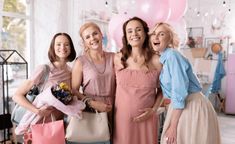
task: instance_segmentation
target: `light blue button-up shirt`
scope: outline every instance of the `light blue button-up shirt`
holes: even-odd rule
[[[218,60],[217,65],[215,71],[214,78],[212,84],[211,93],[218,93],[220,91],[221,87],[221,82],[222,78],[226,75],[225,69],[223,63],[223,54],[221,51],[218,55]]]
[[[163,67],[160,76],[160,83],[162,88],[163,94],[165,97],[170,98],[174,109],[183,109],[185,106],[185,100],[189,94],[197,92],[200,92],[202,89],[198,79],[194,73],[193,72],[192,67],[188,60],[176,50],[172,48],[168,48],[163,52],[162,52],[160,57],[160,61],[163,65]]]

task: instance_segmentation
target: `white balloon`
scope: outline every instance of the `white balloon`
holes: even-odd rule
[[[117,0],[117,9],[119,14],[126,14],[134,16],[136,14],[137,8],[136,0]]]
[[[223,23],[219,20],[220,19],[216,17],[213,21],[212,23],[212,27],[215,29],[220,29],[222,24]]]

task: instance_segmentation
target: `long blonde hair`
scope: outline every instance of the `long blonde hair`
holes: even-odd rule
[[[178,36],[174,30],[172,26],[167,23],[161,22],[160,22],[156,24],[153,29],[151,29],[150,33],[149,31],[150,38],[151,36],[154,32],[159,26],[162,26],[169,32],[170,36],[171,39],[169,44],[168,47],[171,48],[178,48],[179,46],[179,40]],[[151,43],[150,46],[152,49]]]

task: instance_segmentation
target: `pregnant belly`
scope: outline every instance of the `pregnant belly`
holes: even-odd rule
[[[133,102],[131,106],[130,104],[130,113],[132,117],[135,117],[143,113],[144,112],[143,110],[147,108],[152,108],[154,104],[154,99],[149,99],[147,100],[142,100],[136,101],[134,104]]]

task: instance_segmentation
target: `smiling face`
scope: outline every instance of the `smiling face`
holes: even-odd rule
[[[93,26],[89,26],[91,27],[88,27],[83,31],[81,35],[82,35],[82,37],[84,44],[86,48],[95,50],[101,48],[102,48],[102,35],[100,31],[100,30]]]
[[[67,60],[68,56],[70,55],[71,51],[70,43],[68,39],[65,35],[60,35],[55,38],[54,49],[56,57],[60,59],[61,60]]]
[[[129,44],[133,47],[142,47],[143,44],[146,37],[146,35],[144,31],[143,25],[138,21],[137,20],[133,20],[131,21],[127,24],[125,32],[126,32],[126,37],[128,44]]]
[[[159,25],[153,32],[150,37],[150,43],[152,47],[155,50],[153,51],[157,51],[162,52],[163,51],[168,47],[172,40],[172,36],[170,35],[170,31],[163,25]]]

